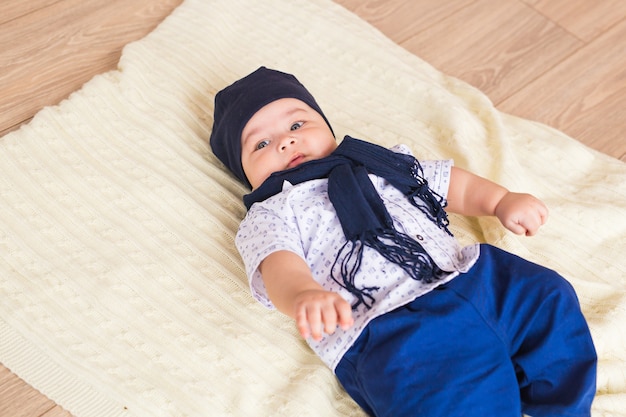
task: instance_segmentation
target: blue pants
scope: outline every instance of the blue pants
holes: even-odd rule
[[[572,286],[555,272],[488,245],[482,245],[480,258],[471,270],[448,283],[402,307],[373,320],[342,359],[336,369],[336,375],[346,390],[365,411],[374,416],[402,417],[407,416],[441,417],[474,416],[520,417],[523,412],[533,417],[556,416],[589,416],[595,389],[597,359],[590,333]]]

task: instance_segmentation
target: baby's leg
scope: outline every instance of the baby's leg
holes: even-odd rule
[[[480,261],[469,273],[477,277],[476,283],[461,279],[450,284],[449,288],[457,292],[475,306],[486,322],[491,321],[494,329],[506,343],[519,380],[522,410],[533,417],[562,416],[589,416],[595,389],[597,357],[587,324],[581,312],[577,297],[571,285],[555,272],[488,245],[482,245]]]
[[[378,318],[370,323],[355,345],[344,357],[336,370],[339,380],[356,401],[369,413],[376,416],[410,417],[419,416],[437,417],[478,416],[520,417],[522,413],[519,391],[515,370],[511,363],[506,345],[468,302],[452,290],[436,290],[417,299],[408,305]]]
[[[519,417],[522,411],[535,417],[550,416],[588,416],[595,389],[596,356],[588,329],[571,286],[554,272],[489,246],[482,246],[480,259],[471,271],[402,308],[374,320],[340,363],[335,372],[347,391],[372,415],[397,417],[420,415],[453,417],[486,415]]]

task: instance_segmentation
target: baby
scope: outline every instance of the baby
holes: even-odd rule
[[[447,211],[469,216],[496,216],[506,228],[517,234],[534,235],[547,218],[547,207],[532,195],[515,192],[452,165],[452,161],[418,161],[404,145],[389,149],[347,136],[337,145],[331,125],[311,93],[292,75],[262,67],[216,94],[214,124],[210,142],[214,154],[252,191],[243,198],[248,212],[237,233],[236,244],[245,264],[253,296],[269,308],[275,308],[294,319],[301,335],[334,373],[348,393],[371,416],[521,416],[589,416],[595,388],[597,358],[590,333],[572,286],[555,272],[484,243],[461,247],[448,230]]]

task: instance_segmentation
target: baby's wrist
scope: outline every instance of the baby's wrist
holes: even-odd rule
[[[496,204],[493,206],[493,210],[492,215],[493,215],[499,218],[502,213],[502,208],[506,206],[506,201],[512,193],[507,189],[503,187],[499,187],[501,188],[494,199]]]

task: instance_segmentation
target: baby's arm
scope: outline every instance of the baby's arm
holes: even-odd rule
[[[346,329],[353,324],[351,305],[337,293],[324,290],[313,278],[310,269],[304,260],[295,253],[287,251],[279,251],[271,254],[264,259],[259,267],[269,298],[277,309],[295,320],[299,331],[303,338],[312,337],[316,340],[320,340],[323,332],[331,334],[336,330],[337,326]]]
[[[542,201],[529,194],[515,193],[493,182],[464,170],[454,167],[452,169],[448,197],[448,210],[455,213],[472,216],[495,215],[506,228],[517,234],[525,234],[530,237],[535,234],[540,226],[547,222],[548,210]]]

